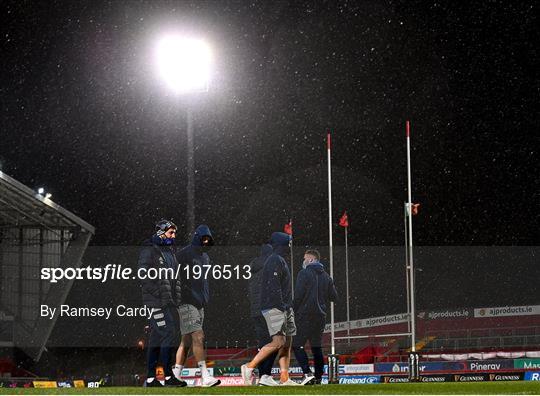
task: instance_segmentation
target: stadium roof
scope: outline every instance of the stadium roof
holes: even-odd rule
[[[49,199],[0,171],[0,226],[6,225],[13,226],[40,226],[50,229],[62,227],[81,227],[84,231],[94,234],[96,229],[91,225],[72,213],[58,205]]]

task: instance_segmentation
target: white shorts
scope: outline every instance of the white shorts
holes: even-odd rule
[[[190,334],[203,329],[204,313],[204,308],[198,309],[194,306],[190,304],[183,304],[179,306],[180,326],[180,330],[182,335]]]
[[[273,308],[268,310],[262,311],[263,316],[266,322],[268,330],[270,336],[279,335],[292,336],[296,335],[296,328],[294,318],[294,313],[292,308],[285,312],[280,310],[276,308]]]

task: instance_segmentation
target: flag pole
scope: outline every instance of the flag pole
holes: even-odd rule
[[[408,250],[409,252],[408,239],[408,217],[407,204],[408,203],[404,202],[404,220],[405,250],[405,259],[406,267],[405,265],[406,272],[405,270],[406,276],[406,291],[407,323],[408,333],[412,332],[411,331],[411,323],[410,300],[410,295],[409,272],[409,257]]]
[[[332,227],[333,223],[332,218],[332,201],[331,178],[331,135],[329,131],[327,134],[327,152],[328,174],[328,204],[329,226],[329,249],[330,271],[330,275],[332,279],[334,278],[333,271],[333,250]],[[334,302],[331,302],[330,306],[331,314],[331,353],[333,356],[335,352],[334,309]]]
[[[416,345],[415,306],[415,290],[414,283],[415,279],[413,256],[413,245],[412,222],[412,203],[411,170],[410,138],[410,123],[407,119],[406,124],[407,161],[408,185],[408,205],[407,209],[408,219],[408,245],[409,249],[408,253],[409,257],[409,261],[410,303],[411,333],[411,351],[416,352]]]
[[[348,248],[348,226],[345,227],[345,254],[346,276],[346,304],[347,318],[348,326],[347,331],[347,335],[350,336],[350,331],[351,327],[350,320],[350,309],[349,286],[349,271]],[[349,337],[348,342],[350,345],[350,339]]]

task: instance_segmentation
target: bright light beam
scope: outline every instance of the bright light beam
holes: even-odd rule
[[[159,73],[164,82],[177,94],[181,94],[195,92],[204,92],[208,91],[208,87],[210,75],[211,53],[210,48],[201,40],[191,39],[175,35],[170,35],[161,39],[158,44],[156,54],[156,60]]]

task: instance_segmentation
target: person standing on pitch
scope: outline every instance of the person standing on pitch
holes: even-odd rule
[[[246,385],[252,385],[253,370],[262,362],[277,351],[280,369],[280,384],[293,386],[298,384],[289,378],[289,368],[292,336],[296,334],[291,294],[291,275],[285,258],[292,239],[290,235],[280,232],[274,232],[271,237],[273,252],[266,261],[264,266],[261,285],[261,312],[265,320],[272,341],[264,346],[250,362],[241,366],[242,377]]]
[[[325,327],[327,310],[331,301],[337,301],[337,292],[333,281],[320,262],[320,253],[316,250],[307,250],[304,255],[303,268],[299,273],[296,282],[293,305],[296,316],[297,333],[293,340],[293,350],[296,358],[304,373],[302,384],[309,385],[316,383],[320,384],[324,369],[324,364],[322,348],[322,335]],[[305,348],[307,341],[309,341],[313,355],[315,375],[311,372]]]
[[[152,308],[152,315],[150,319],[150,333],[148,342],[147,361],[147,378],[144,384],[145,387],[180,386],[187,386],[186,382],[179,380],[172,375],[170,361],[178,335],[178,307],[181,297],[181,291],[180,282],[174,278],[178,265],[173,249],[177,227],[172,221],[162,220],[156,224],[155,233],[150,239],[145,241],[139,255],[138,268],[144,270],[146,274],[149,269],[170,269],[173,274],[169,276],[162,276],[162,279],[150,279],[146,277],[141,280],[143,303],[146,307]],[[159,365],[164,369],[165,380],[161,381],[156,378],[156,369]]]
[[[250,266],[252,275],[249,280],[249,293],[251,313],[251,317],[254,323],[256,335],[259,344],[258,345],[259,351],[265,345],[271,342],[271,338],[268,332],[268,328],[265,320],[261,312],[261,285],[264,266],[267,259],[272,253],[272,246],[268,244],[264,244],[261,248],[260,255],[251,261]],[[275,386],[279,385],[273,378],[271,372],[273,364],[277,355],[276,351],[257,366],[259,371],[259,385],[268,386]]]
[[[205,225],[201,225],[195,230],[191,244],[178,251],[177,258],[181,267],[182,291],[182,303],[179,308],[180,318],[181,342],[176,355],[176,363],[173,367],[173,373],[177,379],[181,379],[181,374],[188,356],[189,350],[191,347],[201,373],[203,387],[210,387],[218,385],[222,382],[211,376],[206,368],[206,356],[204,348],[204,334],[203,330],[204,308],[209,300],[209,291],[208,280],[204,277],[210,265],[210,260],[207,253],[214,244],[209,227]]]

